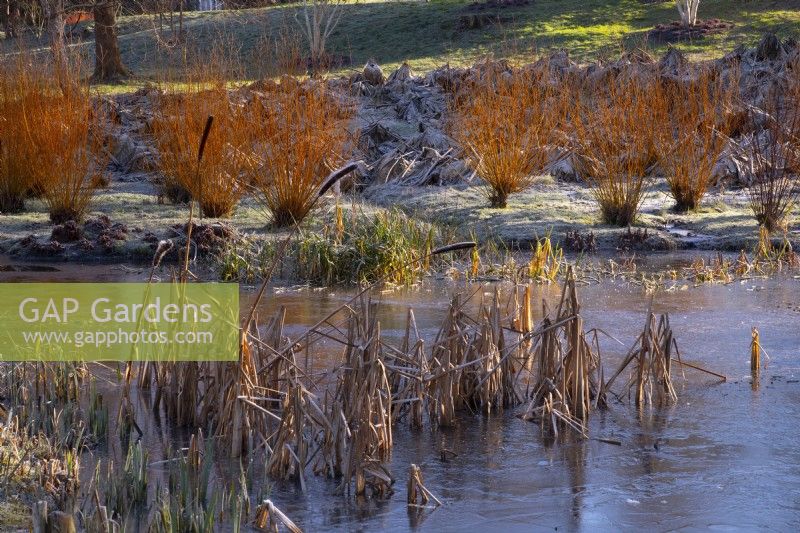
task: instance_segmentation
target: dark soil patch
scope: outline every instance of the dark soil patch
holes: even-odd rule
[[[679,20],[668,24],[660,24],[648,32],[648,40],[657,43],[671,43],[684,41],[701,39],[707,36],[726,32],[735,25],[731,22],[724,21],[717,19],[711,19],[703,21],[699,21],[694,26],[688,27],[684,26]]]
[[[236,229],[228,224],[220,222],[208,224],[202,224],[192,223],[192,229],[191,233],[192,239],[198,251],[213,254],[222,250],[228,245],[238,241],[240,237]],[[181,225],[175,225],[171,227],[172,233],[171,237],[177,241],[177,244],[185,250],[186,236],[188,235],[189,227],[188,223]]]
[[[51,266],[35,265],[0,265],[0,272],[33,272],[37,273],[46,272],[60,272],[59,269]]]
[[[571,251],[579,253],[595,253],[597,250],[597,240],[595,235],[591,230],[587,233],[582,233],[577,230],[567,231],[564,241],[565,247]]]
[[[80,229],[75,221],[68,221],[63,224],[54,226],[51,235],[51,240],[61,243],[67,243],[77,241],[82,237]]]
[[[44,257],[55,259],[86,258],[90,257],[97,258],[120,255],[125,253],[124,247],[129,241],[129,229],[123,224],[113,222],[107,215],[100,215],[86,221],[82,227],[73,221],[68,221],[53,227],[50,238],[40,238],[35,235],[30,235],[17,241],[10,250],[10,255],[20,257]]]

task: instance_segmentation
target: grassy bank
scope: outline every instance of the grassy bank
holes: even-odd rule
[[[524,5],[485,8],[479,12],[498,16],[500,22],[467,29],[462,18],[476,12],[463,0],[433,0],[429,2],[392,2],[368,0],[346,4],[340,24],[333,34],[328,47],[330,53],[345,57],[351,64],[338,70],[357,69],[371,57],[390,70],[407,60],[415,70],[427,70],[446,63],[466,65],[488,55],[508,57],[519,61],[529,58],[533,50],[566,49],[578,60],[589,60],[618,54],[621,48],[645,47],[660,52],[668,45],[647,42],[647,32],[657,24],[666,24],[678,18],[673,1],[644,2],[640,0],[537,0]],[[242,66],[240,75],[248,79],[263,76],[273,52],[264,40],[288,32],[299,33],[297,4],[249,10],[187,13],[185,23],[188,53],[204,54],[220,39],[229,44],[235,58]],[[739,44],[753,45],[765,32],[776,32],[783,36],[796,35],[800,29],[800,0],[753,2],[738,0],[704,0],[700,6],[700,19],[718,18],[735,24],[729,31],[696,41],[677,44],[678,48],[696,58],[719,56]],[[169,32],[157,35],[158,22],[149,16],[126,16],[119,19],[120,43],[123,59],[141,80],[172,72],[179,75],[185,57],[183,48],[168,45]],[[17,43],[5,41],[2,45],[6,51],[15,50]],[[88,41],[84,46],[90,54],[94,46]]]
[[[563,244],[568,233],[575,231],[581,234],[593,233],[597,239],[598,248],[607,251],[626,248],[627,230],[602,223],[590,190],[582,185],[550,182],[545,178],[530,189],[511,198],[507,209],[490,209],[478,187],[448,187],[444,193],[440,188],[420,188],[378,187],[370,190],[366,198],[379,205],[400,206],[414,217],[473,233],[479,241],[496,240],[508,246],[526,248],[545,235],[551,235],[555,242]],[[698,210],[683,214],[675,213],[671,208],[673,203],[665,186],[661,183],[646,194],[636,226],[649,230],[650,239],[642,244],[642,249],[662,250],[677,249],[722,250],[737,252],[743,249],[752,250],[758,242],[758,227],[749,210],[746,195],[740,191],[714,192],[708,195]],[[790,232],[789,239],[797,242],[797,232]]]

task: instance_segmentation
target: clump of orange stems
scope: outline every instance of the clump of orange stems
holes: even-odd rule
[[[7,211],[18,211],[24,208],[24,195],[33,189],[40,191],[54,223],[81,219],[87,210],[103,170],[103,161],[98,157],[102,143],[98,126],[102,114],[100,109],[94,108],[88,90],[77,78],[78,67],[71,65],[53,73],[50,68],[33,68],[23,53],[15,62],[4,66],[0,72],[0,105],[2,109],[0,129],[0,209]]]
[[[750,183],[749,192],[751,210],[759,225],[769,234],[786,229],[789,215],[800,197],[800,108],[800,74],[795,73],[787,88],[773,91],[769,98],[763,117],[751,110],[750,119],[754,125],[762,120],[766,122],[763,133],[753,134],[749,146],[738,147],[750,162],[745,172]]]
[[[640,80],[616,81],[611,83],[604,93],[582,94],[577,100],[572,118],[573,133],[576,151],[585,168],[584,178],[592,188],[593,195],[599,204],[604,222],[624,227],[634,223],[648,183],[647,174],[656,160],[654,135],[651,128],[645,127],[652,121],[652,83]]]
[[[735,82],[724,83],[720,76],[707,69],[698,70],[695,78],[685,82],[662,82],[656,91],[656,103],[661,104],[662,119],[656,129],[656,146],[660,166],[664,172],[672,195],[675,200],[675,211],[684,212],[697,208],[709,185],[715,164],[725,146],[728,131],[718,131],[718,117],[727,115],[737,86]]]
[[[253,183],[272,215],[274,226],[285,227],[303,219],[313,206],[319,187],[330,171],[342,164],[352,136],[346,127],[352,115],[351,106],[339,100],[322,85],[313,81],[302,83],[290,77],[284,77],[279,84],[273,85],[268,93],[252,102],[251,127],[258,140],[258,163],[253,176]]]
[[[531,185],[534,177],[543,172],[548,161],[548,146],[562,110],[561,100],[553,86],[548,84],[546,77],[548,68],[520,72],[491,74],[481,83],[471,88],[458,101],[451,130],[453,135],[469,154],[471,167],[487,184],[487,195],[493,208],[506,208],[509,195],[522,191]]]
[[[160,164],[164,177],[164,191],[174,201],[180,199],[185,190],[193,200],[197,201],[204,216],[213,217],[222,217],[230,215],[246,191],[245,184],[255,163],[252,155],[253,141],[253,132],[250,126],[250,113],[245,105],[232,101],[222,79],[209,82],[193,82],[183,95],[167,94],[158,102],[160,115],[154,122],[153,126],[160,157]],[[202,164],[198,164],[198,148],[208,116],[213,116],[215,125],[206,142]]]
[[[13,213],[23,211],[25,198],[33,183],[33,176],[31,170],[33,166],[33,147],[17,129],[25,120],[26,100],[30,92],[31,74],[32,70],[14,66],[0,65],[0,115],[0,213]]]

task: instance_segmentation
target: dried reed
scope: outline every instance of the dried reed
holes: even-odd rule
[[[407,506],[426,506],[432,498],[438,507],[443,503],[431,493],[424,485],[421,469],[415,464],[411,464],[409,471],[409,477],[407,487]]]
[[[604,404],[602,373],[599,350],[594,350],[586,339],[578,301],[573,270],[570,269],[557,310],[552,318],[546,315],[541,324],[525,337],[533,340],[531,360],[537,363],[531,400],[522,418],[538,422],[545,431],[557,436],[559,427],[571,428],[584,437],[588,437],[587,422],[592,405]]]
[[[279,509],[273,504],[271,500],[266,500],[256,508],[256,516],[254,522],[255,527],[263,531],[277,532],[279,525],[284,527],[292,533],[302,533],[302,530]]]
[[[751,355],[750,359],[751,363],[751,374],[753,382],[757,383],[760,377],[761,365],[760,357],[761,351],[759,331],[756,327],[752,327],[752,331],[751,350],[750,348]]]
[[[669,321],[668,314],[661,315],[657,322],[654,314],[648,311],[644,329],[615,373],[604,385],[604,389],[608,390],[618,376],[634,361],[635,365],[628,382],[628,390],[635,390],[635,400],[638,407],[655,404],[660,405],[674,403],[678,397],[672,384],[671,369],[671,363],[674,355],[680,356]]]

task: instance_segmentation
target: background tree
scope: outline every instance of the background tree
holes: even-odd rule
[[[685,27],[695,26],[697,20],[697,14],[700,0],[676,0],[676,4],[680,15],[681,21]]]
[[[2,0],[0,3],[0,22],[2,22],[3,30],[5,32],[6,38],[14,38],[18,36],[20,20],[22,14],[18,0]]]
[[[328,60],[326,46],[328,39],[338,24],[342,15],[342,6],[345,0],[303,0],[302,20],[301,27],[309,46],[312,73],[316,74],[327,66]]]
[[[119,6],[118,0],[96,0],[93,7],[95,26],[95,70],[93,76],[94,81],[112,81],[129,76],[130,72],[124,65],[122,61],[119,47],[116,24],[116,13]]]
[[[47,37],[49,40],[56,70],[59,75],[66,73],[68,71],[67,62],[67,55],[65,29],[65,5],[63,0],[42,0],[41,5],[42,12],[46,27]]]

